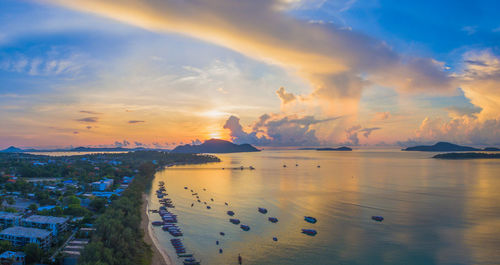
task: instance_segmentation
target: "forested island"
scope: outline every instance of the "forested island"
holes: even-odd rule
[[[447,142],[439,142],[433,145],[423,145],[411,147],[408,147],[404,149],[401,150],[404,151],[414,151],[435,152],[445,152],[466,151],[500,151],[500,149],[495,147],[487,147],[483,149],[466,146],[463,146]]]
[[[484,153],[469,152],[465,153],[450,153],[440,154],[433,156],[433,158],[440,159],[491,159],[500,159],[500,153]]]
[[[189,144],[178,146],[170,152],[175,153],[225,153],[248,152],[256,152],[261,151],[249,144],[242,144],[238,145],[228,141],[217,139],[210,139],[199,145],[191,145]]]

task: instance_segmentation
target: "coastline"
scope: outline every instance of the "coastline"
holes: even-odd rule
[[[142,213],[141,226],[144,232],[144,240],[147,244],[151,246],[152,256],[151,265],[175,265],[172,261],[170,256],[161,248],[157,239],[152,230],[148,213],[149,207],[149,202],[146,194],[143,194],[142,199],[142,204],[141,211]]]

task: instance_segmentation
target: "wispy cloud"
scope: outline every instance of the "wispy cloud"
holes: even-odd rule
[[[76,119],[76,121],[88,123],[94,123],[98,122],[99,118],[97,117],[86,117],[84,118]]]
[[[140,120],[131,120],[127,122],[130,124],[143,123],[146,121]]]
[[[103,113],[101,113],[87,110],[81,110],[78,112],[82,113],[95,115],[99,115]]]

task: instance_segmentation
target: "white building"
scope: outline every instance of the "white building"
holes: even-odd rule
[[[5,228],[13,226],[18,226],[21,218],[22,217],[21,214],[17,213],[4,212],[0,212],[0,228]]]
[[[25,245],[30,243],[34,243],[38,245],[45,250],[49,248],[51,244],[52,240],[52,233],[49,231],[41,229],[16,226],[15,227],[11,227],[4,230],[0,232],[0,240],[5,240],[11,242],[13,246],[17,247],[21,247]]]
[[[49,230],[55,237],[61,232],[67,230],[69,218],[63,217],[44,216],[38,215],[33,215],[26,218],[21,219],[21,225],[25,227],[37,228]]]

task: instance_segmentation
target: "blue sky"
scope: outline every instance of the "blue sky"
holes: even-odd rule
[[[290,146],[299,143],[306,145],[391,145],[409,140],[424,142],[447,140],[481,145],[499,143],[497,91],[500,26],[496,11],[500,9],[499,1],[329,1],[313,0],[240,2],[228,0],[219,0],[207,3],[192,0],[176,6],[175,1],[133,0],[146,8],[120,6],[119,1],[107,0],[89,7],[93,1],[21,1],[5,0],[0,2],[0,123],[0,148],[11,145],[28,146],[109,145],[125,139],[142,145],[166,147],[212,137],[239,140],[234,129],[222,127],[230,116],[238,117],[245,134],[254,135],[269,145]],[[282,86],[291,100],[284,100],[275,93]],[[273,142],[271,133],[278,133],[289,142]],[[360,131],[370,128],[379,128],[365,138]],[[79,121],[88,116],[96,118],[92,123]],[[303,123],[309,116],[320,122]],[[259,123],[263,115],[269,119]]]

